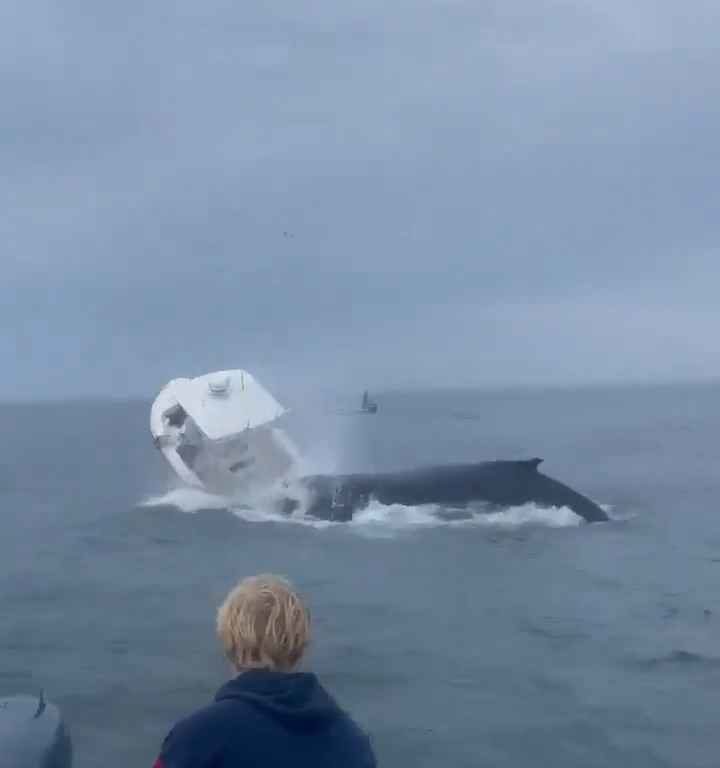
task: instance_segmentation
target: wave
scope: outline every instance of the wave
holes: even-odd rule
[[[229,500],[224,496],[212,494],[201,489],[181,487],[173,489],[163,494],[151,496],[140,502],[139,507],[173,507],[185,513],[195,513],[212,509],[219,510],[228,508]]]
[[[470,526],[511,529],[528,526],[539,526],[553,528],[576,527],[584,523],[582,519],[568,508],[547,508],[531,503],[490,512],[476,509],[456,509],[435,505],[421,505],[413,506],[372,502],[363,510],[355,514],[352,520],[346,523],[320,520],[306,516],[301,511],[290,515],[285,515],[272,509],[270,505],[261,501],[252,504],[240,503],[233,499],[190,488],[176,488],[162,495],[148,497],[139,504],[143,507],[171,507],[190,515],[212,510],[227,510],[242,520],[252,523],[276,523],[302,525],[320,529],[342,526],[354,530],[380,530],[393,531],[445,527],[466,527]]]
[[[664,655],[635,659],[633,660],[635,665],[647,669],[654,669],[667,666],[693,667],[697,666],[706,668],[709,667],[716,668],[720,666],[720,657],[707,655],[697,652],[688,651],[683,649],[675,649]]]

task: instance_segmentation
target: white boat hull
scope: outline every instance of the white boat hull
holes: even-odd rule
[[[296,449],[277,421],[287,412],[247,371],[229,370],[207,374],[193,379],[181,378],[170,381],[157,396],[151,408],[150,427],[154,442],[175,473],[184,484],[213,492],[238,496],[262,493],[292,477],[299,459]]]

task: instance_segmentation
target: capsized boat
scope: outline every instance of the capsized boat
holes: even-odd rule
[[[299,460],[298,452],[279,423],[287,411],[248,371],[237,369],[213,372],[193,378],[175,378],[160,391],[151,407],[150,425],[153,441],[173,470],[184,483],[216,493],[228,495],[266,489],[291,476]]]

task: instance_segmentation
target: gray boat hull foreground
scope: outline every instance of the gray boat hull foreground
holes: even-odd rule
[[[42,696],[38,697],[32,696],[16,696],[0,699],[0,768],[72,768],[72,746],[69,732],[58,708]]]

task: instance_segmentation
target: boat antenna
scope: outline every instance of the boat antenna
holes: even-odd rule
[[[45,698],[44,691],[42,688],[39,697],[38,708],[33,717],[33,719],[38,719],[46,709],[46,703]]]

